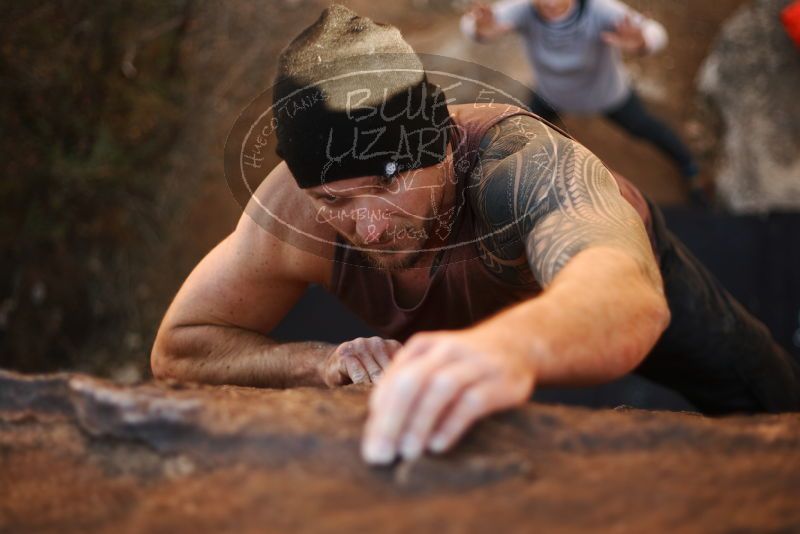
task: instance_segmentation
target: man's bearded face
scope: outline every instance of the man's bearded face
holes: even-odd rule
[[[362,249],[361,251],[374,266],[388,270],[397,270],[413,267],[425,252],[425,248],[437,226],[437,217],[444,215],[441,211],[447,177],[449,158],[436,165],[383,176],[369,176],[337,181],[305,190],[313,199],[317,220],[331,225],[351,244]]]

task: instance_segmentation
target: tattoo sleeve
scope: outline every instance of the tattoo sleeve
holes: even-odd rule
[[[528,283],[532,275],[543,288],[549,285],[561,269],[582,250],[595,246],[606,246],[623,250],[636,260],[643,274],[660,290],[662,285],[661,278],[644,226],[637,212],[621,195],[615,179],[601,161],[584,147],[532,117],[520,116],[504,120],[489,131],[482,141],[478,162],[470,178],[473,202],[485,236],[480,242],[481,254],[485,264],[503,279],[516,283]]]

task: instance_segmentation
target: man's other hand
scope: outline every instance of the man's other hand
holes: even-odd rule
[[[370,411],[362,444],[362,454],[367,463],[386,464],[392,462],[398,454],[407,459],[418,458],[426,449],[437,454],[450,449],[475,421],[491,413],[520,405],[530,397],[534,383],[534,371],[530,358],[514,350],[504,349],[503,344],[479,331],[471,331],[423,333],[413,336],[395,356],[394,362],[370,396]]]
[[[320,365],[319,371],[325,384],[329,387],[336,387],[352,383],[357,384],[363,384],[376,383],[383,372],[389,365],[393,356],[402,345],[398,341],[375,336],[368,338],[358,338],[343,343],[336,347]]]

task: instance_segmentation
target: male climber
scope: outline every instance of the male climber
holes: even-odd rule
[[[268,387],[315,386],[374,383],[361,451],[366,461],[376,464],[448,450],[477,419],[528,401],[535,386],[601,384],[633,371],[673,389],[707,413],[796,410],[800,405],[798,364],[774,342],[766,328],[735,301],[665,228],[661,215],[630,183],[613,175],[590,151],[527,111],[503,105],[449,105],[396,28],[374,22],[334,4],[292,42],[280,55],[274,97],[277,150],[282,159],[257,188],[236,229],[205,257],[186,280],[163,319],[151,354],[154,376],[209,383]],[[280,343],[268,335],[313,282],[328,289],[381,334],[334,345],[311,341]]]

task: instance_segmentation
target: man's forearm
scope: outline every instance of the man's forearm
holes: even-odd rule
[[[320,371],[320,364],[335,349],[335,345],[315,341],[283,343],[276,342],[258,333],[234,327],[210,325],[173,326],[168,332],[161,334],[155,343],[151,360],[153,373],[158,378],[174,378],[182,381],[264,387],[325,386]]]
[[[474,327],[475,334],[492,337],[507,350],[519,351],[529,356],[539,385],[586,385],[606,382],[619,377],[635,368],[652,348],[669,322],[669,311],[663,294],[643,272],[637,261],[626,253],[612,248],[594,247],[579,253],[561,270],[548,288],[540,296],[514,306]]]

